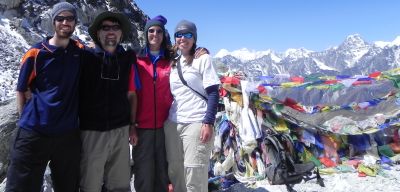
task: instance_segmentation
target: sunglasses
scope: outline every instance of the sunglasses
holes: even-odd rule
[[[177,38],[182,38],[183,37],[187,39],[191,39],[193,36],[193,34],[191,33],[176,33],[175,36]]]
[[[100,28],[101,30],[106,31],[111,31],[109,30],[116,31],[121,30],[121,26],[119,25],[102,25]]]
[[[160,34],[161,33],[163,33],[163,30],[161,29],[156,29],[158,30],[153,29],[149,29],[148,32],[149,33],[155,33],[156,32]]]
[[[63,22],[65,19],[68,23],[69,22],[75,21],[75,16],[57,16],[53,19],[58,22]]]

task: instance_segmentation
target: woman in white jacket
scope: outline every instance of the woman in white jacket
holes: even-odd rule
[[[175,46],[181,54],[172,65],[170,77],[170,85],[172,94],[174,98],[165,127],[166,147],[169,177],[174,187],[174,191],[179,192],[191,191],[198,192],[208,192],[208,171],[209,159],[213,143],[213,133],[215,117],[217,111],[218,99],[218,89],[220,81],[213,65],[211,56],[207,54],[202,55],[198,58],[195,58],[195,54],[197,37],[197,29],[195,24],[187,20],[183,20],[176,26],[174,35],[175,39]]]

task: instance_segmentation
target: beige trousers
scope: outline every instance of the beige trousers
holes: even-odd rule
[[[103,184],[107,191],[118,191],[125,192],[130,191],[130,167],[129,134],[129,126],[125,126],[123,127],[104,132],[96,131],[81,131],[82,149],[81,155],[80,190],[86,192],[100,192],[102,188]]]
[[[168,164],[168,171],[169,177],[174,187],[174,192],[208,192],[208,171],[210,154],[212,149],[213,139],[207,143],[200,143],[200,132],[202,123],[183,124],[177,124],[168,120],[165,124],[164,130],[165,134],[166,151]]]

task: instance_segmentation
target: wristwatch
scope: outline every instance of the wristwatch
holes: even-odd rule
[[[130,126],[138,127],[137,126],[139,125],[135,122],[130,122]]]

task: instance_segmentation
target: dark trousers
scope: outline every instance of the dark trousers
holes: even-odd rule
[[[26,130],[19,128],[16,135],[15,140],[11,147],[10,165],[8,169],[7,175],[6,192],[40,192],[42,188],[45,169],[48,163],[51,170],[52,185],[55,192],[73,192],[78,191],[80,154],[80,142],[79,131],[62,136],[52,137],[47,137],[33,131]]]
[[[132,152],[132,158],[134,161],[134,165],[133,169],[134,173],[134,184],[136,192],[164,192],[168,190],[169,180],[167,170],[167,165],[165,147],[165,139],[164,132],[163,128],[159,129],[143,129],[137,128],[138,140],[138,144],[134,148]]]

